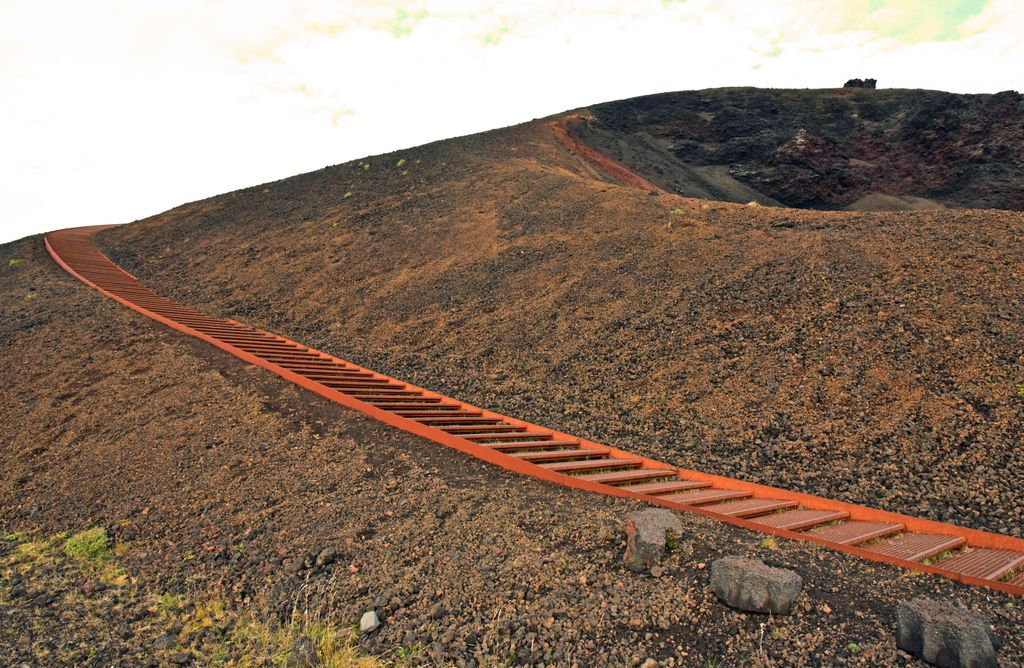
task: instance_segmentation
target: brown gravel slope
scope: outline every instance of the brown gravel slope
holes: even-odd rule
[[[119,562],[151,591],[221,596],[233,607],[260,601],[283,617],[296,603],[322,609],[346,625],[374,606],[385,620],[380,632],[360,639],[363,649],[387,657],[414,654],[418,661],[479,665],[549,662],[558,665],[629,665],[653,656],[663,665],[918,665],[894,649],[894,603],[919,594],[961,602],[990,616],[1007,644],[1000,657],[1007,667],[1024,661],[1023,608],[1008,597],[926,576],[914,576],[801,543],[762,544],[762,537],[699,517],[683,516],[685,534],[660,580],[623,571],[621,518],[635,503],[562,489],[510,474],[374,422],[143,318],[75,282],[49,261],[37,237],[0,247],[0,345],[6,384],[0,407],[0,523],[3,532],[106,527],[116,541]],[[125,605],[75,614],[85,594],[46,571],[26,580],[0,573],[0,655],[15,665],[138,665],[139,656],[166,657],[152,643],[137,593],[115,594]],[[807,581],[796,615],[776,619],[730,612],[705,590],[708,561],[725,553],[748,554],[797,569]],[[179,632],[196,664],[203,665],[204,630]],[[89,623],[110,624],[88,653]]]
[[[640,192],[608,183],[553,139],[546,123],[538,122],[343,165],[195,203],[101,235],[101,244],[130,271],[179,300],[267,328],[358,363],[492,409],[684,466],[1019,536],[1024,519],[1024,214],[1017,212],[964,210],[882,213],[818,212],[714,203]]]

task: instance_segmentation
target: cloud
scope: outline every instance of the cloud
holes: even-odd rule
[[[850,77],[876,77],[883,86],[939,88],[961,92],[992,92],[1022,85],[1024,73],[1005,64],[1024,62],[1019,36],[1024,26],[1024,7],[1017,1],[951,2],[940,0],[752,3],[746,0],[689,0],[685,2],[594,0],[480,3],[455,0],[366,2],[214,0],[176,0],[172,3],[119,0],[52,3],[7,0],[0,5],[0,142],[6,155],[0,163],[0,241],[59,226],[129,221],[187,201],[367,155],[518,122],[591,103],[660,91],[730,85],[789,87],[836,87]]]

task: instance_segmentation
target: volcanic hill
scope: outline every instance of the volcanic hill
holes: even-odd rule
[[[1017,536],[1024,525],[1024,104],[1017,93],[970,96],[925,91],[720,89],[638,98],[351,162],[189,204],[98,235],[105,254],[159,292],[204,311],[252,324],[373,369],[499,412],[690,468]],[[352,624],[368,608],[380,609],[385,625],[358,642],[363,650],[394,657],[404,647],[434,661],[623,665],[653,658],[662,665],[836,665],[917,665],[892,640],[895,602],[920,594],[954,599],[989,614],[1007,644],[1000,656],[1012,663],[1024,657],[1021,606],[1008,597],[790,542],[768,545],[749,532],[685,515],[686,541],[659,579],[623,572],[621,518],[638,504],[566,490],[514,476],[335,406],[129,311],[74,281],[31,238],[0,247],[0,351],[6,372],[0,509],[5,531],[43,534],[95,525],[109,528],[125,568],[139,577],[132,620],[98,602],[96,616],[128,627],[96,642],[105,658],[172,656],[152,643],[167,632],[200,664],[212,641],[174,614],[147,613],[146,592],[217,593],[231,610],[251,606],[284,620],[299,603]],[[705,563],[724,553],[753,554],[804,573],[808,590],[796,615],[768,622],[724,609],[706,590]],[[73,625],[0,591],[0,608],[13,620],[0,645],[22,662],[49,651],[73,664],[73,642],[48,648],[32,624]],[[8,590],[26,581],[13,540],[2,544]],[[595,149],[620,161],[634,176],[587,158]],[[61,596],[91,579],[49,584]]]

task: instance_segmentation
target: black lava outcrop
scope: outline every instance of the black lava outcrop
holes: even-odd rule
[[[1013,91],[982,95],[964,95],[922,90],[872,90],[868,79],[857,87],[817,90],[716,89],[662,94],[597,105],[589,109],[592,118],[571,128],[580,140],[621,160],[628,167],[667,190],[686,196],[727,201],[817,209],[885,210],[954,207],[1024,210],[1024,97]]]

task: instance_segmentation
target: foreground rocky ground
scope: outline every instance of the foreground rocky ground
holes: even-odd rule
[[[1021,606],[1008,597],[921,575],[915,576],[802,544],[772,541],[698,517],[682,516],[683,533],[658,578],[629,571],[622,564],[625,516],[636,504],[561,489],[512,475],[372,422],[139,317],[74,282],[48,261],[36,238],[3,247],[0,280],[0,346],[10,382],[0,406],[3,437],[0,501],[3,527],[0,654],[15,665],[128,665],[241,661],[242,652],[224,654],[224,637],[246,637],[247,657],[283,663],[296,628],[288,625],[297,609],[343,642],[365,611],[376,610],[384,623],[355,641],[359,651],[387,662],[468,665],[637,665],[652,659],[659,665],[920,665],[895,648],[895,610],[899,601],[921,595],[959,602],[988,616],[1007,643],[1000,656],[1007,667],[1024,661]],[[707,590],[709,563],[723,554],[751,556],[798,571],[806,583],[792,615],[772,617],[732,611]],[[94,527],[106,530],[114,570],[89,568],[63,552],[67,534]]]
[[[959,210],[883,213],[818,212],[716,203],[637,191],[609,183],[555,140],[547,124],[535,123],[355,162],[189,205],[100,236],[109,254],[147,282],[180,301],[261,326],[374,369],[500,412],[680,465],[1017,536],[1024,522],[1024,216],[1020,212]]]

